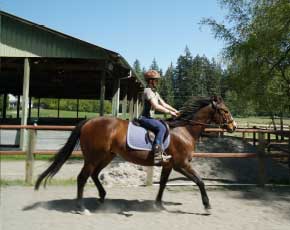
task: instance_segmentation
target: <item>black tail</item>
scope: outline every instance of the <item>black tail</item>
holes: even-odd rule
[[[75,128],[72,132],[66,143],[58,152],[55,156],[53,162],[38,178],[35,185],[35,190],[38,190],[41,183],[44,178],[45,180],[45,185],[49,178],[51,178],[59,171],[62,166],[70,156],[80,136],[80,131],[83,125],[85,124],[86,120],[85,121],[81,121]]]

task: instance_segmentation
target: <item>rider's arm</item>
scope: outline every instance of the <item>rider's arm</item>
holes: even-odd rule
[[[176,113],[178,113],[178,111],[174,108],[168,104],[161,98],[159,98],[160,104],[167,109]]]
[[[172,111],[169,109],[158,103],[158,99],[156,98],[152,98],[150,101],[152,107],[156,110],[160,112],[161,112],[173,115],[174,116],[176,116],[176,112]]]

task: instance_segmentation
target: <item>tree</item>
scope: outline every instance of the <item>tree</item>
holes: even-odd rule
[[[137,59],[136,59],[133,64],[133,68],[135,72],[141,76],[142,74],[141,65],[139,60]]]
[[[223,54],[229,64],[228,68],[229,78],[228,80],[229,88],[237,93],[238,98],[250,103],[260,113],[268,112],[268,114],[289,112],[290,108],[290,7],[289,0],[250,0],[246,1],[234,0],[222,0],[222,5],[230,9],[226,19],[233,25],[228,29],[224,24],[219,23],[212,19],[206,19],[201,22],[204,24],[210,25],[216,37],[225,41],[226,45]]]
[[[174,99],[173,82],[174,68],[172,62],[171,64],[167,70],[165,74],[161,79],[159,87],[159,92],[162,98],[164,98],[165,101],[171,105],[175,104],[174,103]]]
[[[185,54],[180,56],[177,61],[177,66],[176,66],[173,80],[174,90],[175,103],[175,107],[179,108],[183,105],[185,100],[186,100],[193,95],[192,86],[192,56],[187,46],[186,46],[185,50]]]

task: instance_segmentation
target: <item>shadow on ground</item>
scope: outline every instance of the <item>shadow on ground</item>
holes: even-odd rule
[[[128,217],[132,216],[134,214],[131,212],[166,212],[178,214],[188,214],[206,216],[210,213],[203,213],[185,212],[181,210],[169,210],[166,208],[170,207],[181,206],[183,203],[169,202],[163,202],[165,209],[156,208],[154,200],[137,200],[115,199],[106,199],[104,203],[100,203],[96,198],[84,198],[84,202],[85,206],[90,212],[95,213],[102,213],[119,214]],[[61,199],[59,200],[53,200],[42,202],[37,202],[33,204],[26,206],[21,210],[26,211],[34,210],[39,208],[43,208],[48,210],[52,210],[67,213],[75,213],[76,209],[76,199]]]

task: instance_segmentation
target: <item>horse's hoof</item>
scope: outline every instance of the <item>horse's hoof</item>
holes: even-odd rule
[[[210,215],[211,214],[211,210],[212,208],[210,204],[206,205],[204,205],[204,208],[207,215]]]
[[[154,206],[153,206],[155,210],[162,211],[166,210],[166,209],[163,205],[162,203],[154,203]]]
[[[207,209],[212,209],[211,205],[208,203],[209,204],[204,204],[204,208]]]
[[[88,216],[92,215],[90,211],[88,209],[85,209],[81,210],[77,210],[76,213],[82,215]]]

